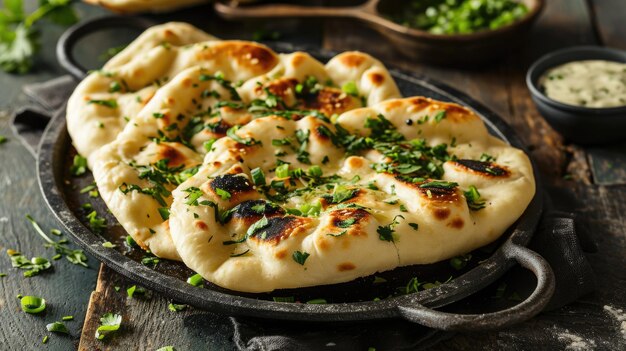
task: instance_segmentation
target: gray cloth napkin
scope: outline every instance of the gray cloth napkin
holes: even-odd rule
[[[292,350],[297,351],[327,349],[346,350],[365,350],[372,346],[379,349],[408,350],[425,349],[441,340],[451,337],[452,333],[433,330],[428,328],[401,320],[394,320],[362,323],[340,324],[301,323],[271,321],[259,319],[230,317],[219,319],[221,323],[228,324],[232,328],[233,342],[239,350]],[[575,214],[568,212],[577,199],[566,189],[548,188],[547,192],[549,196],[544,217],[529,247],[544,257],[550,264],[554,271],[556,279],[556,290],[546,310],[559,308],[594,290],[594,274],[584,252],[595,252],[596,248],[592,238],[588,236],[589,231],[576,227]],[[32,104],[17,111],[13,121],[14,130],[34,155],[42,133],[52,114],[63,105],[77,83],[68,75],[47,82],[25,86],[24,93],[32,100]],[[529,278],[514,271],[506,278],[512,281],[521,281]],[[493,298],[486,298],[480,303],[488,303]],[[534,286],[532,279],[527,284]]]

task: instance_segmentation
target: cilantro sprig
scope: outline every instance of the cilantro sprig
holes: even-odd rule
[[[4,0],[4,8],[0,10],[0,68],[6,72],[23,74],[29,72],[33,66],[34,58],[40,46],[39,40],[40,32],[36,25],[41,19],[46,19],[58,25],[67,26],[76,23],[78,18],[71,6],[72,0],[40,0],[38,9],[27,15],[24,10],[23,0]]]

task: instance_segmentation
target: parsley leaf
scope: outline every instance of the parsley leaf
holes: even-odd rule
[[[304,266],[305,262],[310,255],[310,254],[306,252],[294,251],[292,255],[293,260],[299,264]]]

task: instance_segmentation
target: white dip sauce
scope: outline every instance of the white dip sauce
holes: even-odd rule
[[[571,105],[599,108],[622,106],[626,105],[626,64],[611,61],[597,60],[587,60],[567,63],[548,70],[539,80],[539,85],[543,87],[546,96],[554,100]]]

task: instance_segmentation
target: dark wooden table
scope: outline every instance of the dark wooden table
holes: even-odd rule
[[[544,53],[563,47],[582,44],[603,45],[626,49],[626,0],[550,0],[528,42],[520,42],[520,50],[498,64],[478,69],[449,69],[418,64],[399,55],[376,33],[356,23],[341,21],[301,21],[225,23],[212,14],[208,7],[175,14],[167,18],[181,20],[192,17],[195,24],[219,37],[249,39],[256,28],[267,28],[284,33],[281,40],[302,44],[315,45],[338,51],[361,50],[375,55],[386,63],[432,77],[467,93],[497,112],[515,128],[529,148],[548,184],[574,191],[581,205],[576,208],[582,225],[591,229],[600,250],[588,257],[597,277],[597,291],[563,308],[542,314],[527,322],[509,329],[493,332],[458,334],[434,346],[435,350],[462,350],[466,349],[503,350],[509,349],[532,350],[581,349],[626,350],[626,331],[621,329],[617,318],[606,311],[606,306],[626,310],[626,188],[626,169],[612,169],[610,179],[612,186],[598,185],[606,182],[601,168],[606,166],[612,155],[622,152],[619,148],[586,148],[568,143],[545,123],[530,100],[524,81],[524,74],[530,63]],[[229,350],[234,348],[227,317],[192,309],[174,313],[167,308],[170,301],[156,294],[147,299],[128,299],[124,290],[133,284],[90,258],[88,270],[63,260],[54,262],[54,271],[30,278],[23,278],[6,257],[0,260],[0,272],[9,274],[0,279],[0,350],[68,350],[72,349],[153,350],[166,345],[173,345],[179,350]],[[42,53],[33,72],[22,76],[0,74],[0,135],[8,136],[10,141],[0,146],[0,248],[18,250],[29,256],[53,256],[23,216],[29,212],[46,228],[58,227],[37,189],[34,159],[11,133],[9,126],[10,112],[26,102],[20,91],[22,85],[52,78],[63,73],[54,58],[54,44],[63,29],[47,24],[43,37]],[[123,312],[125,320],[123,331],[108,343],[94,341],[94,333],[102,314],[113,310]],[[20,310],[17,294],[43,296],[49,301],[45,315],[27,315]],[[44,325],[71,314],[76,318],[67,323],[71,336],[52,335],[45,346],[40,342],[47,333]],[[81,4],[77,6],[82,19],[103,15],[105,11]],[[91,54],[102,52],[105,48],[90,43],[82,49]],[[167,17],[155,17],[163,22]]]

